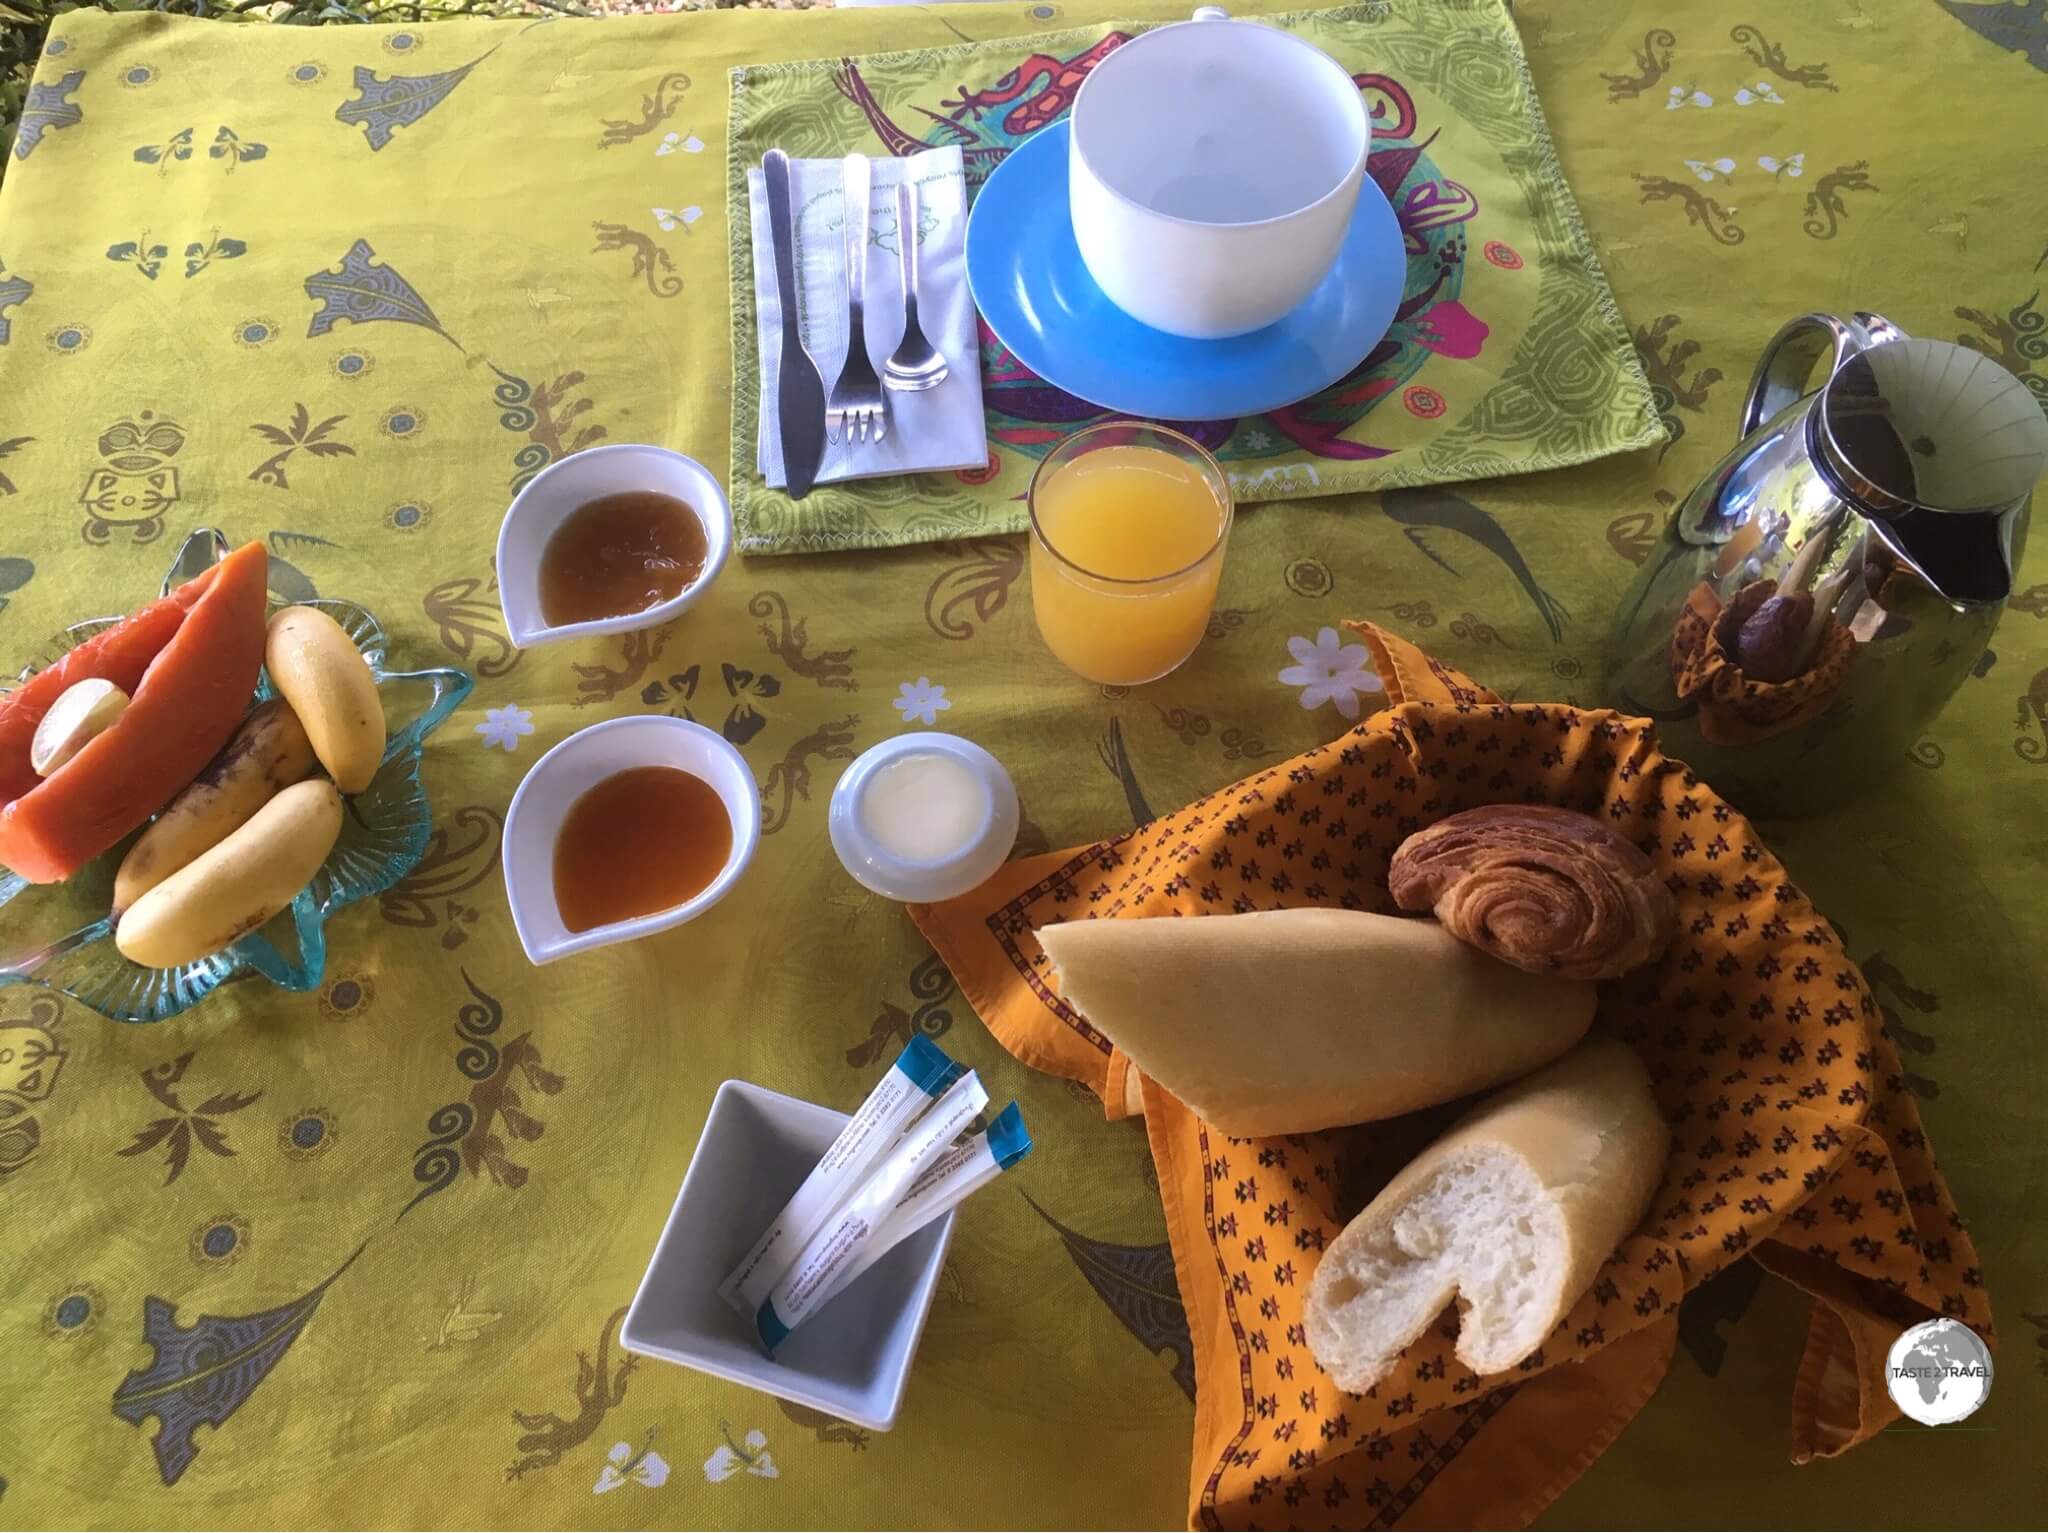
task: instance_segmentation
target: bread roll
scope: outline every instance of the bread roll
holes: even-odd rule
[[[1487,1099],[1401,1171],[1328,1247],[1314,1273],[1304,1308],[1310,1351],[1343,1390],[1362,1393],[1386,1377],[1403,1350],[1433,1325],[1455,1295],[1462,1310],[1455,1355],[1480,1375],[1507,1370],[1534,1352],[1592,1282],[1601,1264],[1638,1223],[1662,1176],[1670,1139],[1640,1060],[1621,1043],[1597,1038]]]
[[[1561,1054],[1587,1032],[1596,1000],[1591,985],[1532,976],[1483,955],[1430,922],[1325,908],[1193,918],[1104,919],[1047,926],[1037,932],[1067,1002],[1130,1057],[1131,1061],[1221,1132],[1245,1137],[1303,1132],[1395,1116],[1510,1080]]]

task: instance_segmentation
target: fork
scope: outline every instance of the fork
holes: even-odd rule
[[[885,437],[887,425],[886,402],[881,382],[869,357],[865,335],[864,306],[869,227],[870,165],[867,156],[851,153],[842,160],[842,182],[845,205],[844,227],[848,299],[848,347],[845,362],[827,400],[827,419],[838,426],[842,440],[879,441]]]

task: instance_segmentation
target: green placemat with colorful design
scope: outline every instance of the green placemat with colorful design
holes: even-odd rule
[[[1663,439],[1650,390],[1561,172],[1515,30],[1499,0],[1402,0],[1269,18],[1324,49],[1352,72],[1374,115],[1368,174],[1394,206],[1408,262],[1404,294],[1389,332],[1348,376],[1312,398],[1270,414],[1183,425],[1224,463],[1240,500],[1276,500],[1448,482],[1570,466]],[[742,549],[758,553],[861,549],[1021,530],[1024,492],[1037,461],[1071,429],[1111,414],[1046,384],[982,327],[980,352],[991,457],[983,470],[823,485],[799,502],[766,485],[755,470],[760,388],[744,172],[773,146],[799,157],[832,157],[855,149],[896,156],[939,145],[962,148],[971,196],[1014,146],[1066,115],[1090,67],[1145,26],[1122,22],[1031,38],[742,68],[732,72],[729,177],[733,312],[732,492]]]

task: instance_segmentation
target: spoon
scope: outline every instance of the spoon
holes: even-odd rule
[[[884,386],[895,392],[921,392],[935,387],[945,380],[950,369],[947,360],[922,333],[918,316],[917,291],[917,235],[919,224],[915,184],[907,180],[896,187],[899,258],[904,298],[904,326],[901,341],[883,366]]]

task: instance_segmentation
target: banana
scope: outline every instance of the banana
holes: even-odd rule
[[[55,699],[36,726],[31,743],[31,767],[38,776],[47,778],[57,772],[125,712],[131,697],[111,680],[90,678],[71,685]]]
[[[380,765],[386,742],[386,724],[376,683],[364,659],[338,623],[319,610],[301,606],[282,609],[269,622],[264,660],[274,686],[300,717],[317,758],[344,794],[359,793],[368,787]]]
[[[310,775],[316,762],[306,730],[287,702],[275,698],[252,711],[218,755],[160,814],[124,856],[115,878],[113,904],[117,917],[147,892],[189,864],[249,820],[281,789]]]
[[[282,789],[243,824],[210,849],[142,895],[120,918],[115,932],[117,949],[132,961],[151,968],[175,967],[218,951],[286,908],[324,862],[342,830],[343,801],[333,782],[315,778]]]

